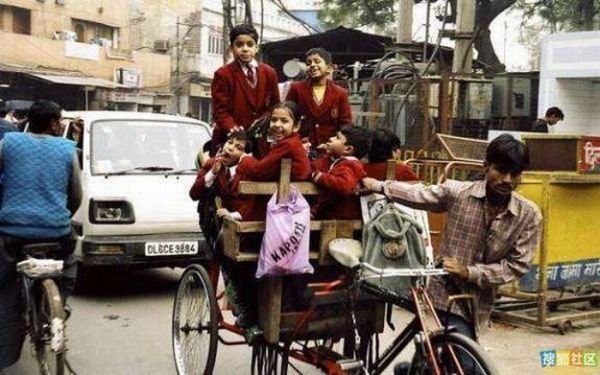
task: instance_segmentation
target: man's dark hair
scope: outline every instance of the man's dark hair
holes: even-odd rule
[[[369,162],[382,162],[393,158],[393,151],[401,147],[401,143],[399,138],[392,130],[385,128],[376,128],[371,135],[371,146],[368,153]]]
[[[548,108],[545,115],[546,117],[553,116],[554,116],[560,119],[560,120],[564,120],[564,114],[560,108],[556,107],[552,107]]]
[[[29,128],[32,133],[43,133],[49,129],[53,120],[61,120],[61,107],[55,102],[47,100],[38,100],[33,103],[29,109],[29,113],[28,117],[29,123]]]
[[[255,42],[258,43],[259,37],[258,33],[254,26],[250,24],[239,24],[230,29],[229,35],[230,45],[233,45],[236,38],[240,35],[247,35],[254,39]]]
[[[310,56],[314,55],[318,55],[324,60],[327,65],[332,65],[333,61],[331,53],[324,49],[324,48],[319,47],[317,48],[312,48],[307,51],[304,58],[308,58]]]
[[[529,152],[526,145],[509,134],[503,134],[496,138],[488,145],[486,153],[486,162],[490,165],[494,165],[497,170],[504,173],[519,174],[525,170],[529,164]]]
[[[0,106],[0,118],[3,118],[7,116],[8,112],[8,110],[5,104],[1,103]]]
[[[364,128],[357,126],[345,126],[340,131],[346,138],[346,145],[353,146],[354,152],[353,156],[361,160],[367,153],[369,149],[370,145],[370,138],[368,130]]]

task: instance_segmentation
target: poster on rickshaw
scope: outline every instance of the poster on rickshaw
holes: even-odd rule
[[[579,161],[580,159],[579,168],[579,173],[600,173],[600,137],[585,136],[580,140]]]

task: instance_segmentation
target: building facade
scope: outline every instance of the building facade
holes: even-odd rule
[[[176,0],[157,1],[147,0],[131,0],[131,29],[130,37],[132,50],[149,50],[171,56],[171,87],[173,95],[169,112],[183,114],[188,113],[204,121],[211,122],[211,108],[210,85],[215,71],[231,58],[227,52],[229,41],[223,36],[223,0],[200,0],[196,1]],[[261,32],[261,20],[265,21],[262,28],[263,42],[283,39],[308,33],[300,24],[284,14],[271,1],[265,1],[263,11],[258,1],[253,1],[252,17],[257,30]],[[233,24],[242,22],[245,11],[242,1],[231,0],[233,11]]]
[[[170,101],[171,60],[169,55],[157,53],[151,50],[132,50],[130,40],[130,13],[112,2],[100,0],[0,0],[0,42],[3,47],[0,51],[0,99],[5,101],[18,99],[33,100],[42,98],[54,100],[67,109],[111,109],[141,111],[165,111]]]

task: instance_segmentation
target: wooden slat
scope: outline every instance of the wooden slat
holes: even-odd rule
[[[321,221],[321,228],[319,244],[319,265],[324,265],[331,264],[333,261],[329,255],[328,248],[330,241],[336,238],[336,230],[337,224],[335,220],[328,221]]]
[[[257,233],[264,232],[267,224],[263,221],[247,221],[245,222],[238,222],[236,229],[235,229],[237,233]],[[354,230],[358,230],[362,229],[362,222],[359,220],[338,220],[337,222],[345,223],[344,226],[351,225]],[[321,231],[323,227],[323,221],[311,220],[310,225],[310,231]]]
[[[271,344],[276,344],[279,340],[279,334],[281,314],[282,280],[280,277],[269,278],[260,279],[258,287],[258,293],[259,303],[258,307],[259,323],[264,333],[264,337],[267,342]]]
[[[270,195],[274,194],[277,190],[278,185],[277,182],[263,182],[241,181],[239,184],[238,191],[240,194],[253,195]],[[300,193],[306,196],[309,195],[319,195],[319,189],[316,185],[311,182],[292,182],[291,185],[297,188]]]
[[[396,173],[396,161],[394,160],[389,160],[387,161],[386,170],[386,180],[391,181],[395,180]]]
[[[288,198],[290,188],[291,168],[291,159],[282,159],[281,164],[280,177],[278,189],[278,194],[277,201],[280,202]]]

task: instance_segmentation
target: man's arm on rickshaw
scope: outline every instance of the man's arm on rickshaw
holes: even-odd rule
[[[426,186],[422,184],[418,184],[398,181],[380,181],[369,177],[362,179],[362,183],[368,191],[374,191],[384,194],[390,199],[414,209],[436,212],[445,212],[449,209],[453,196],[459,187],[457,181],[448,180],[442,184]]]

